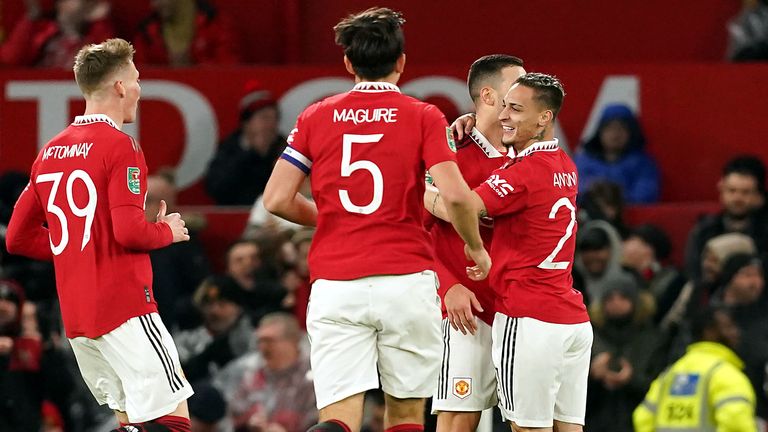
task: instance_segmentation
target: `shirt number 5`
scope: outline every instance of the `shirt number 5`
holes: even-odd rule
[[[351,213],[368,215],[376,211],[382,205],[384,183],[382,174],[379,168],[374,162],[367,160],[359,160],[351,163],[352,144],[371,144],[379,142],[384,134],[371,134],[367,135],[353,134],[343,134],[343,142],[341,166],[341,177],[350,177],[352,173],[358,170],[364,170],[369,172],[373,180],[373,196],[371,202],[365,205],[359,205],[352,203],[347,190],[343,189],[339,189],[339,195],[343,208]]]

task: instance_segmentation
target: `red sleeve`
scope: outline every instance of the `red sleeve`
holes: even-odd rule
[[[495,170],[491,176],[474,190],[480,196],[484,203],[489,217],[494,217],[517,212],[525,208],[527,201],[527,188],[518,173],[513,167],[502,168]]]
[[[287,139],[287,146],[282,155],[281,158],[292,164],[307,174],[309,174],[313,163],[312,156],[309,145],[309,132],[307,124],[307,119],[317,108],[318,104],[314,104],[303,111],[299,116],[294,127],[291,131]]]
[[[144,210],[131,206],[121,206],[111,208],[111,215],[113,226],[113,233],[117,242],[128,249],[147,251],[161,248],[170,245],[173,240],[173,235],[169,226],[163,222],[159,222],[151,223],[146,221]]]
[[[109,174],[108,185],[108,197],[113,225],[113,232],[118,243],[129,249],[150,250],[166,246],[172,242],[172,233],[169,226],[164,223],[150,223],[146,221],[144,211],[147,183],[146,185],[147,168],[143,154],[138,144],[130,136],[124,135],[124,139],[116,144],[110,159],[107,160],[107,170]]]
[[[422,120],[423,153],[422,158],[427,169],[439,163],[449,161],[456,162],[455,149],[452,133],[443,114],[433,105],[426,104],[423,115]]]
[[[6,247],[9,253],[26,256],[33,259],[51,261],[53,256],[51,249],[48,229],[43,225],[46,221],[45,213],[41,205],[32,185],[30,184],[24,189],[15,206],[7,229],[6,240]]]

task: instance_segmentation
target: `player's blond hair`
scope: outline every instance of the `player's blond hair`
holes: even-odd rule
[[[83,47],[76,56],[73,69],[77,83],[84,95],[89,95],[99,89],[107,78],[129,64],[133,59],[135,51],[131,43],[119,38],[113,38],[98,44],[90,44]]]

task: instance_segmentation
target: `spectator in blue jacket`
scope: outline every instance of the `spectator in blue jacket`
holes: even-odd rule
[[[606,180],[617,183],[622,188],[626,201],[631,204],[653,203],[658,201],[660,193],[660,185],[659,172],[655,162],[645,150],[645,139],[637,119],[632,111],[625,105],[607,105],[602,114],[597,131],[592,138],[584,143],[574,159],[580,175],[579,181],[580,193],[587,190],[592,182],[599,180]]]

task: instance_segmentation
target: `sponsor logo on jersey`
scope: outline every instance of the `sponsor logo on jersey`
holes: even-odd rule
[[[457,148],[456,143],[453,137],[453,133],[451,128],[450,127],[446,127],[446,135],[447,143],[450,149],[455,153],[457,152]]]
[[[514,187],[508,183],[505,179],[500,178],[499,174],[493,174],[490,178],[486,180],[490,187],[501,197],[505,197],[510,193],[514,191]]]
[[[468,397],[472,391],[472,379],[467,377],[453,377],[453,395],[461,399]]]
[[[128,167],[127,172],[127,185],[130,192],[134,194],[140,194],[140,169],[136,167]]]

